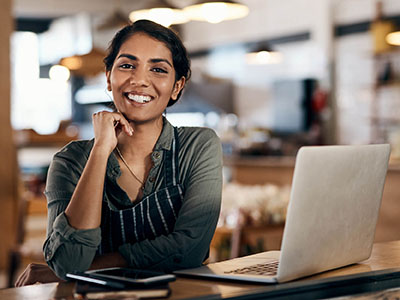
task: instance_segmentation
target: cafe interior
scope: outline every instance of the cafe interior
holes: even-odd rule
[[[103,60],[110,40],[119,29],[130,22],[144,18],[153,20],[176,31],[184,42],[191,60],[192,75],[179,102],[164,113],[166,117],[174,126],[198,126],[212,128],[221,140],[223,152],[223,179],[222,206],[216,232],[211,244],[209,261],[214,262],[269,250],[280,250],[296,155],[301,146],[352,145],[387,143],[391,144],[391,153],[374,242],[400,241],[400,0],[240,0],[219,4],[214,1],[172,0],[157,1],[139,0],[2,0],[0,12],[2,23],[0,30],[0,86],[3,108],[0,112],[0,146],[3,159],[0,169],[0,288],[10,287],[20,272],[31,262],[44,263],[42,247],[46,235],[47,205],[44,193],[47,171],[53,155],[73,139],[93,139],[92,114],[102,110],[111,110],[112,95],[107,91]],[[199,8],[199,2],[210,2],[208,7]]]

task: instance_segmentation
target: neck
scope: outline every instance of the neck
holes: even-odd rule
[[[161,116],[160,118],[153,122],[149,123],[137,123],[133,121],[129,121],[134,131],[132,136],[127,135],[122,132],[118,139],[118,146],[121,151],[124,155],[128,157],[137,156],[146,156],[150,154],[153,150],[156,143],[161,133],[163,126],[163,120]]]

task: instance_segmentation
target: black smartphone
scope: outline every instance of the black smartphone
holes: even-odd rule
[[[168,274],[160,272],[128,268],[113,267],[113,268],[91,270],[84,272],[77,272],[67,273],[67,278],[96,284],[115,288],[142,287],[147,287],[155,285],[161,285],[175,280],[176,276],[172,274]]]

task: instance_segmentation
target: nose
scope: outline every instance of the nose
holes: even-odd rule
[[[149,81],[148,74],[145,69],[146,68],[141,67],[137,67],[136,69],[132,71],[130,75],[129,80],[130,85],[139,86],[147,86],[149,85]]]

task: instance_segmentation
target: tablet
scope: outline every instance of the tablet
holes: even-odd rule
[[[126,268],[115,267],[113,268],[91,270],[84,272],[75,272],[67,273],[66,278],[72,279],[97,284],[114,288],[143,287],[161,285],[175,280],[176,276],[172,274],[168,274],[160,272],[154,271]]]

